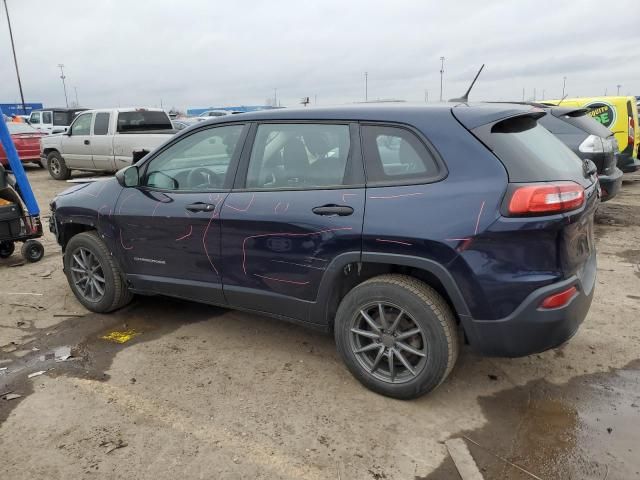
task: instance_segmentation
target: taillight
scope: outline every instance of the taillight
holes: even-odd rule
[[[628,145],[633,146],[635,141],[635,124],[634,120],[632,116],[628,116]]]
[[[512,215],[534,215],[560,213],[578,208],[583,205],[585,198],[584,188],[579,184],[572,182],[555,182],[553,183],[543,183],[531,185],[526,185],[517,187],[512,191],[508,206],[508,212]]]
[[[567,304],[573,297],[577,292],[577,288],[574,286],[572,286],[567,289],[563,291],[553,294],[547,297],[541,302],[540,307],[548,309],[557,308],[561,307]]]

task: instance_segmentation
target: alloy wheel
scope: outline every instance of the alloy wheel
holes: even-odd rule
[[[105,281],[103,269],[97,257],[89,250],[83,247],[79,247],[72,253],[71,272],[71,276],[76,289],[81,296],[87,300],[93,302],[98,302],[104,296],[105,288]]]
[[[59,175],[61,170],[59,160],[54,157],[50,159],[50,168],[54,175]]]
[[[370,374],[380,380],[390,383],[404,383],[410,381],[419,375],[426,365],[428,357],[427,344],[424,330],[419,325],[406,311],[395,305],[385,302],[376,302],[365,305],[353,316],[350,327],[350,346],[354,355],[362,367]]]

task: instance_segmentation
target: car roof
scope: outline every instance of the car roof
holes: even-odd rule
[[[508,104],[462,103],[442,103],[429,105],[406,103],[386,103],[372,103],[325,107],[287,108],[266,110],[242,113],[231,116],[218,117],[207,120],[202,124],[250,121],[271,120],[329,120],[352,121],[388,121],[402,123],[413,122],[417,119],[428,121],[430,119],[436,120],[444,115],[451,115],[452,109],[455,109],[455,116],[468,126],[466,122],[479,125],[511,116],[525,113],[532,110],[531,106]]]

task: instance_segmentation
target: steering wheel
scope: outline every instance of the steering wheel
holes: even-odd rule
[[[210,169],[203,167],[197,167],[189,172],[186,182],[189,187],[193,189],[197,187],[222,187],[222,178]]]

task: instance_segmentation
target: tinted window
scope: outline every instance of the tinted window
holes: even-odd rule
[[[54,112],[53,115],[53,125],[60,126],[69,126],[71,122],[71,114],[67,112]]]
[[[236,150],[244,125],[231,125],[202,130],[182,138],[154,158],[149,164],[146,171],[145,184],[150,187],[173,190],[199,191],[221,189],[224,185],[229,165]]]
[[[560,140],[537,122],[535,118],[526,115],[501,121],[495,124],[479,127],[473,131],[494,153],[502,162],[506,168],[511,182],[528,182],[566,180],[578,180],[584,178],[581,160]]]
[[[35,124],[40,124],[40,120],[41,116],[40,112],[32,112],[30,118],[30,123]]]
[[[71,135],[89,135],[90,133],[92,114],[84,114],[77,117],[71,128]]]
[[[42,123],[45,124],[51,124],[52,122],[52,113],[48,111],[44,112],[42,112]]]
[[[575,127],[588,134],[606,138],[612,135],[612,131],[587,114],[577,116],[563,115],[557,118]],[[545,124],[542,125],[547,128]]]
[[[106,112],[98,112],[96,116],[94,123],[94,135],[107,135],[109,126],[110,113]]]
[[[161,111],[155,111],[137,110],[139,111],[125,112],[118,113],[118,122],[117,131],[119,132],[136,131],[153,130],[174,129],[169,118],[165,112]]]
[[[569,134],[573,135],[578,134],[585,134],[581,129],[577,128],[570,123],[566,121],[562,118],[557,118],[550,114],[548,114],[538,120],[538,123],[544,126],[548,130],[554,134],[559,135],[565,135]]]
[[[262,124],[258,128],[250,160],[246,184],[246,188],[300,188],[338,186],[344,183],[345,172],[350,146],[349,125],[307,124]]]
[[[404,180],[414,183],[415,181],[431,179],[439,175],[438,164],[433,156],[415,134],[403,128],[384,126],[370,126],[362,126],[363,146],[366,167],[367,183],[376,183],[395,182]]]

